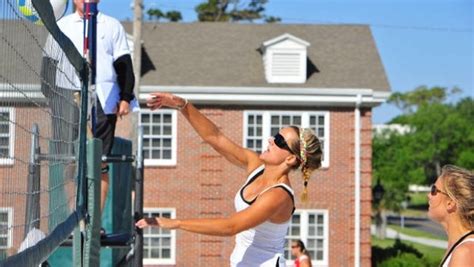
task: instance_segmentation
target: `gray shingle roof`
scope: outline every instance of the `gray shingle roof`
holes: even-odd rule
[[[144,46],[156,69],[146,73],[142,80],[142,85],[201,86],[260,87],[337,88],[369,88],[378,91],[390,91],[390,89],[384,69],[369,27],[361,25],[324,25],[250,24],[212,23],[144,23],[142,36]],[[279,36],[285,33],[289,33],[310,43],[308,50],[308,56],[311,75],[305,84],[268,84],[265,79],[263,62],[259,49],[263,42]],[[132,23],[124,22],[127,32],[132,33]]]

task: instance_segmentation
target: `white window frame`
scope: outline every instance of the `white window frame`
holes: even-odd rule
[[[8,220],[7,224],[9,229],[8,228],[7,239],[7,247],[0,247],[1,250],[6,250],[12,247],[13,231],[12,232],[13,220],[13,208],[9,207],[0,207],[0,212],[6,212],[8,215]]]
[[[143,258],[143,264],[146,265],[175,265],[176,263],[176,230],[171,230],[171,254],[170,259],[159,259],[147,258]],[[171,213],[171,218],[174,219],[176,218],[176,209],[174,208],[144,208],[144,214],[149,213],[160,213],[167,212]],[[145,239],[145,235],[144,233],[144,237]]]
[[[144,162],[145,166],[175,166],[177,163],[177,139],[178,135],[177,130],[178,132],[177,121],[177,111],[169,109],[158,110],[152,111],[148,109],[142,109],[140,112],[140,125],[142,125],[142,114],[171,114],[172,118],[172,138],[171,149],[172,147],[171,155],[171,159],[145,159]],[[149,136],[154,136],[152,135],[146,135]]]
[[[2,158],[0,155],[0,165],[13,165],[14,163],[14,151],[15,129],[15,125],[12,123],[10,123],[9,132],[9,154],[7,158]],[[14,122],[15,120],[15,109],[11,107],[0,107],[0,112],[9,112],[9,118],[10,122]]]
[[[328,254],[329,244],[329,214],[328,210],[316,209],[297,209],[293,214],[299,214],[301,219],[300,226],[300,237],[294,236],[286,236],[286,238],[289,242],[294,239],[298,239],[302,240],[305,245],[309,242],[307,242],[309,221],[308,219],[310,214],[315,215],[323,215],[324,219],[323,223],[324,225],[324,231],[323,236],[324,240],[323,245],[323,260],[318,260],[312,259],[312,266],[326,267],[330,265],[328,265],[329,260],[328,258],[329,252]],[[293,266],[293,260],[287,258],[286,264],[289,266]]]
[[[271,118],[272,115],[287,115],[292,116],[296,115],[301,116],[301,120],[302,124],[301,127],[305,128],[309,127],[310,116],[317,116],[324,115],[324,139],[323,160],[321,166],[323,168],[329,168],[330,164],[330,111],[298,111],[276,110],[267,111],[255,110],[245,110],[244,115],[243,126],[244,130],[242,143],[244,147],[247,147],[248,129],[248,115],[262,115],[262,151],[266,150],[268,144],[267,140],[271,134],[270,132]]]

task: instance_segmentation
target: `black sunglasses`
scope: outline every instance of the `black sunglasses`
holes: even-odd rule
[[[433,184],[431,187],[431,188],[430,192],[431,196],[436,196],[438,192],[439,193],[444,194],[444,195],[449,196],[447,193],[440,190],[436,187],[437,186]]]
[[[277,134],[273,136],[274,142],[279,148],[284,149],[288,151],[293,154],[293,152],[289,147],[283,136],[281,134],[277,133]]]

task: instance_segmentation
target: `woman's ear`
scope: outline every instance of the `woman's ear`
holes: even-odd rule
[[[449,214],[450,213],[454,213],[457,209],[457,205],[455,201],[451,199],[448,199],[446,207]]]
[[[297,157],[293,154],[289,155],[286,159],[286,161],[285,159],[287,165],[293,167],[293,166],[297,166],[299,162]]]

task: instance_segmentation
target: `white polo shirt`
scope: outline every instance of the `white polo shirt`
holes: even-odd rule
[[[105,114],[111,114],[116,113],[116,109],[120,99],[120,89],[117,80],[117,75],[113,66],[114,61],[123,55],[130,54],[125,31],[119,21],[111,17],[99,12],[97,16],[97,42],[96,46],[97,50],[96,69],[96,92]],[[58,50],[57,44],[50,35],[45,46],[45,55],[58,61],[58,69],[56,73],[56,85],[63,88],[74,90],[80,90],[80,83],[79,79],[72,66],[65,57],[63,52]],[[84,22],[77,12],[64,17],[58,21],[58,26],[68,38],[72,41],[79,52],[83,55],[83,32]],[[138,104],[136,98],[130,102],[132,110],[138,109]]]

